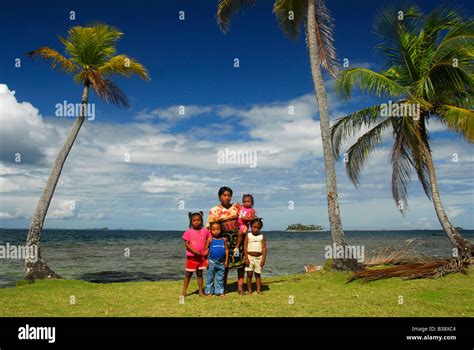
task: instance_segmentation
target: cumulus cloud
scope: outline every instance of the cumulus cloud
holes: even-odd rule
[[[163,177],[157,176],[153,174],[149,176],[147,180],[143,182],[141,187],[143,191],[150,193],[169,193],[173,194],[186,195],[200,193],[212,190],[210,186],[193,176],[185,176],[175,175],[170,178]]]
[[[85,123],[62,172],[48,216],[56,227],[90,227],[89,222],[101,220],[100,226],[163,229],[176,229],[183,215],[178,209],[178,200],[186,200],[186,207],[205,211],[217,202],[217,189],[224,184],[234,189],[234,200],[239,200],[242,193],[254,193],[259,214],[267,219],[268,229],[278,229],[296,221],[327,225],[325,175],[317,108],[313,94],[308,94],[289,100],[243,106],[195,106],[187,109],[188,115],[180,116],[176,106],[165,107],[140,113],[151,118],[136,118],[134,123],[116,124],[95,121]],[[3,125],[12,123],[10,143],[15,150],[21,146],[39,151],[33,163],[15,163],[9,160],[0,161],[0,220],[26,228],[46,182],[52,164],[71,126],[71,120],[43,119],[35,108],[26,102],[19,103],[7,88],[8,96],[2,95],[20,114],[11,113],[1,114]],[[429,219],[434,229],[438,227],[432,203],[424,196],[416,182],[411,189],[410,210],[405,220],[396,209],[390,193],[390,148],[388,143],[382,145],[368,160],[357,190],[345,175],[343,160],[336,163],[341,210],[345,228],[373,228],[426,227],[428,221],[418,219]],[[461,226],[472,227],[472,179],[473,161],[463,140],[433,138],[433,152],[444,202]],[[228,150],[257,151],[257,167],[251,168],[246,164],[218,164],[218,151]],[[331,119],[344,114],[347,108],[330,94]],[[190,114],[198,118],[204,115],[210,119],[208,124],[193,123]],[[447,161],[454,151],[459,153],[459,162]],[[33,130],[37,133],[28,138],[17,136]],[[288,212],[289,200],[295,202],[295,211]],[[170,122],[179,127],[170,131]],[[75,209],[71,209],[71,201],[75,201]],[[458,208],[466,208],[462,214]]]
[[[56,202],[49,210],[47,214],[47,218],[50,219],[66,219],[74,217],[76,215],[75,208],[76,205],[74,201],[62,200],[63,201]]]
[[[13,212],[0,212],[0,220],[3,219],[14,219],[22,218],[26,217],[22,214],[20,209],[18,208]]]
[[[39,163],[44,155],[42,149],[51,139],[55,135],[55,130],[46,126],[37,108],[26,102],[18,102],[15,96],[15,91],[9,90],[8,86],[4,84],[0,84],[0,123],[2,126],[0,129],[0,160],[11,163],[18,161],[25,163]]]

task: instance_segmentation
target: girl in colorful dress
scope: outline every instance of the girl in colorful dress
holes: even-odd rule
[[[190,222],[188,230],[184,232],[182,238],[185,242],[186,252],[186,272],[181,295],[184,298],[186,294],[189,283],[193,273],[196,272],[198,282],[199,294],[200,296],[204,296],[202,271],[206,269],[207,263],[206,257],[208,253],[206,247],[206,243],[211,236],[208,230],[203,227],[203,212],[201,211],[188,214]]]
[[[233,191],[227,187],[220,187],[218,194],[220,204],[210,209],[207,225],[208,229],[211,222],[220,222],[222,235],[227,239],[228,248],[230,252],[233,252],[235,248],[238,248],[239,255],[229,254],[228,267],[225,272],[224,279],[224,288],[226,288],[227,282],[228,270],[237,269],[238,283],[238,290],[239,294],[244,295],[243,285],[244,283],[244,265],[243,244],[237,245],[239,228],[238,219],[241,207],[239,203],[231,203]]]

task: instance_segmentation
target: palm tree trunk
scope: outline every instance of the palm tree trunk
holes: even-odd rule
[[[423,150],[426,160],[429,175],[432,198],[433,203],[438,219],[440,223],[454,247],[456,247],[458,251],[458,256],[463,257],[467,256],[470,257],[473,253],[474,246],[471,245],[466,239],[461,236],[449,220],[442,204],[436,177],[435,169],[430,149],[426,144],[422,144]]]
[[[340,217],[336,180],[336,176],[331,145],[330,128],[328,106],[327,95],[321,70],[317,38],[315,0],[308,0],[307,27],[307,41],[312,75],[317,102],[319,110],[321,134],[326,173],[326,183],[329,221],[333,243],[338,246],[342,246],[346,245]],[[340,261],[332,265],[338,269],[354,269],[349,266],[354,264],[354,261],[347,261],[352,259],[344,259],[345,261]]]
[[[64,164],[85,119],[85,112],[87,107],[89,88],[89,84],[85,83],[82,98],[82,106],[80,114],[74,122],[71,130],[66,140],[55,161],[47,182],[46,186],[42,195],[38,202],[29,230],[26,245],[28,252],[34,252],[34,255],[30,255],[26,257],[25,261],[26,279],[62,278],[48,267],[41,255],[41,237],[44,221],[57,184]]]

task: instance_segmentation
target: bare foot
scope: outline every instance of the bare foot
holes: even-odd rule
[[[247,296],[248,294],[249,296],[253,294],[253,293],[254,292],[251,291],[247,292]]]
[[[226,295],[224,294],[221,294],[217,296],[221,297],[226,297]]]
[[[203,297],[207,295],[202,292],[199,292],[199,296]]]
[[[257,291],[257,294],[262,295],[264,293],[261,291]]]
[[[206,294],[206,297],[212,297],[214,295],[210,294]]]
[[[245,295],[246,294],[244,290],[243,289],[239,289],[238,292],[239,295]]]

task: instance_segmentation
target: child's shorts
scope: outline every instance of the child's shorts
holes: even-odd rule
[[[189,272],[194,272],[197,270],[206,270],[207,260],[205,257],[201,256],[187,256],[186,259],[186,271]]]
[[[262,269],[260,264],[261,264],[262,259],[262,255],[261,255],[257,257],[249,255],[248,254],[248,258],[250,262],[250,264],[249,265],[245,267],[245,271],[250,272],[250,271],[254,271],[256,273],[261,274]]]

